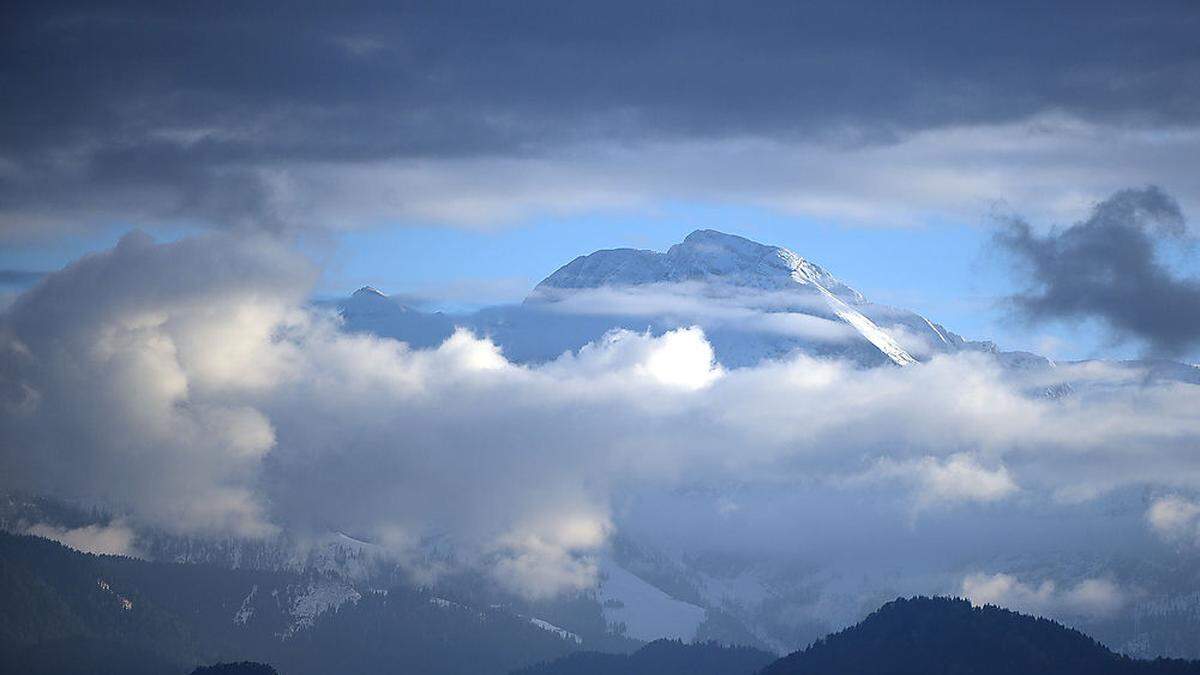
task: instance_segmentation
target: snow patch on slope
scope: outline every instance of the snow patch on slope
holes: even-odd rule
[[[863,314],[852,308],[845,302],[819,284],[813,282],[813,286],[822,293],[837,316],[852,326],[860,334],[897,365],[905,366],[914,364],[918,361],[894,340],[891,336]]]
[[[583,644],[583,639],[577,634],[566,630],[541,619],[530,617],[529,622],[535,626],[544,630],[555,634],[565,640],[569,640],[579,644]]]
[[[661,638],[678,639],[688,641],[694,639],[698,628],[707,619],[707,611],[703,608],[674,598],[609,560],[601,562],[602,578],[597,597],[601,604],[604,619],[609,626],[619,628],[623,625],[625,636],[645,641],[651,641]]]
[[[253,601],[258,589],[257,583],[255,584],[243,601],[239,609],[235,614],[232,621],[236,625],[245,625],[254,614],[254,610]]]
[[[322,578],[311,582],[298,594],[293,598],[289,613],[293,620],[284,633],[279,636],[285,641],[302,630],[312,627],[320,615],[329,610],[335,610],[348,602],[357,603],[363,596],[351,586],[333,579]]]

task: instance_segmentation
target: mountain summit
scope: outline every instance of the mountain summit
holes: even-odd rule
[[[761,323],[789,323],[788,314],[824,319],[846,325],[891,362],[901,366],[913,365],[918,360],[890,334],[856,307],[868,304],[862,294],[842,282],[823,268],[782,247],[764,245],[742,237],[711,230],[696,230],[665,253],[632,249],[603,250],[577,258],[538,284],[526,302],[552,302],[561,300],[581,290],[605,288],[618,290],[653,285],[691,284],[687,291],[701,296],[720,299],[728,307],[730,296],[745,298],[741,308],[779,315]],[[796,343],[793,338],[775,342],[774,351],[781,354],[791,350],[783,343]],[[819,326],[810,322],[810,329]]]
[[[964,599],[918,597],[891,601],[854,626],[825,638],[766,667],[761,675],[832,675],[852,672],[859,675],[922,675],[933,672],[948,675],[1008,675],[1016,672],[1031,675],[1194,675],[1200,673],[1200,662],[1172,660],[1140,661],[1116,654],[1086,635],[1046,619],[1033,617],[992,606],[974,607]]]
[[[545,294],[552,289],[578,289],[608,286],[632,286],[655,283],[702,282],[774,291],[795,289],[796,285],[822,288],[845,302],[856,304],[865,302],[864,297],[821,267],[804,259],[789,249],[761,244],[745,238],[703,228],[692,232],[679,244],[674,245],[665,253],[627,248],[603,250],[577,258],[542,281],[534,290],[533,297]]]
[[[788,358],[797,352],[849,361],[865,367],[884,365],[908,366],[933,355],[965,349],[995,351],[991,345],[969,342],[914,312],[873,303],[821,266],[788,249],[709,229],[700,229],[663,252],[625,248],[602,250],[573,259],[540,282],[521,305],[496,307],[454,316],[429,314],[405,307],[371,287],[364,287],[337,305],[348,329],[401,339],[416,347],[436,346],[459,326],[490,337],[513,362],[544,362],[578,349],[615,328],[657,334],[683,327],[701,326],[720,363],[729,368],[752,366],[764,360]]]

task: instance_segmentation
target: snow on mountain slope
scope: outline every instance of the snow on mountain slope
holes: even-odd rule
[[[599,588],[597,598],[601,603],[604,620],[612,627],[623,627],[624,636],[646,641],[662,638],[679,639],[689,641],[695,638],[697,630],[707,617],[707,611],[703,608],[676,599],[610,560],[605,559],[601,564],[602,581]]]
[[[297,633],[314,625],[317,618],[326,611],[335,610],[347,602],[356,603],[362,598],[361,594],[350,585],[335,578],[315,578],[304,587],[294,591],[289,610],[292,620],[284,632],[280,634],[280,638],[286,640],[294,637]]]
[[[630,249],[604,250],[574,259],[537,285],[531,298],[548,295],[552,289],[571,289],[630,286],[652,283],[698,281],[765,290],[788,290],[798,286],[819,286],[847,302],[864,303],[862,295],[819,266],[807,261],[788,249],[760,244],[744,238],[711,230],[697,230],[664,253]]]
[[[536,618],[529,618],[529,622],[533,625],[546,631],[554,634],[565,640],[569,640],[577,644],[583,644],[583,639],[577,634],[562,628],[544,620]]]
[[[865,316],[818,284],[813,285],[828,298],[833,310],[837,316],[852,326],[865,338],[886,356],[898,365],[903,366],[915,364],[917,360],[904,349],[894,338]]]
[[[921,359],[906,342],[918,346],[920,353],[951,350],[932,323],[916,315],[867,303],[863,296],[822,268],[789,250],[710,230],[698,230],[664,253],[631,249],[604,250],[574,259],[538,284],[520,306],[490,308],[471,314],[452,316],[424,313],[399,304],[371,287],[364,287],[336,306],[348,330],[397,338],[420,348],[438,344],[459,325],[489,336],[502,347],[507,357],[519,362],[540,362],[580,348],[615,328],[659,333],[696,324],[703,328],[720,362],[727,367],[751,366],[765,359],[784,358],[798,350],[817,356],[847,359],[868,367],[886,364],[909,365]],[[903,340],[875,318],[900,319]]]
[[[895,364],[903,366],[918,362],[892,336],[850,305],[865,303],[865,298],[821,267],[784,248],[760,244],[747,239],[710,230],[697,230],[664,253],[626,249],[602,251],[575,259],[539,284],[525,303],[558,302],[579,289],[614,288],[652,284],[691,284],[702,295],[729,297],[730,289],[759,291],[773,295],[776,306],[763,308],[770,312],[827,316],[829,312],[849,326]],[[824,301],[824,307],[811,301],[814,295]]]

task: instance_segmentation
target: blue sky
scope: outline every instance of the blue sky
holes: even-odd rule
[[[1200,183],[1193,179],[1200,150],[1200,60],[1194,46],[1198,16],[1191,3],[983,4],[709,3],[597,3],[566,14],[536,2],[507,5],[434,3],[397,8],[357,2],[335,11],[296,12],[285,31],[271,6],[213,8],[204,17],[154,4],[76,9],[69,3],[28,3],[0,50],[0,75],[11,103],[0,110],[0,267],[9,279],[60,267],[83,253],[103,249],[135,225],[165,240],[209,230],[279,235],[296,240],[326,269],[315,294],[332,297],[367,283],[450,310],[519,299],[531,285],[577,255],[621,245],[663,250],[695,228],[713,228],[784,246],[824,266],[875,300],[919,311],[964,335],[1066,358],[1133,355],[1136,348],[1107,344],[1096,326],[1054,326],[1061,311],[1035,329],[1020,325],[995,302],[1015,285],[987,248],[995,206],[1027,216],[1041,230],[1085,218],[1089,206],[1127,189],[1159,185],[1189,216],[1200,212]],[[1195,298],[1195,262],[1184,262],[1175,290]],[[1159,340],[1150,323],[1122,331],[1134,339]],[[1091,314],[1108,321],[1124,316],[1118,305]],[[148,21],[169,28],[171,40],[143,28]],[[1195,326],[1184,326],[1189,346],[1200,343]]]
[[[1010,271],[992,246],[990,223],[982,215],[978,222],[935,222],[891,228],[845,226],[755,208],[675,204],[652,212],[541,220],[522,226],[483,231],[426,227],[380,228],[341,235],[317,293],[328,296],[346,295],[362,285],[373,285],[388,293],[430,299],[421,306],[449,311],[466,311],[482,305],[519,302],[533,285],[576,256],[607,248],[630,247],[664,251],[695,229],[717,229],[768,244],[784,246],[821,265],[876,302],[914,310],[971,339],[992,339],[1007,349],[1023,349],[1066,359],[1135,357],[1138,351],[1131,345],[1111,344],[1096,327],[1085,324],[1029,326],[1014,318],[1001,298],[1016,289]]]
[[[993,339],[1005,348],[1035,351],[1061,359],[1134,357],[1136,347],[1109,343],[1093,325],[1029,326],[1015,319],[1000,299],[1016,288],[1007,268],[990,245],[991,225],[984,214],[973,222],[940,221],[892,227],[847,226],[760,208],[675,203],[655,208],[568,217],[532,219],[529,223],[486,229],[396,224],[302,238],[302,247],[324,270],[314,294],[318,298],[340,298],[367,284],[431,310],[468,311],[486,305],[519,302],[535,283],[575,257],[603,248],[632,247],[664,251],[696,228],[716,229],[791,249],[826,268],[876,302],[914,310],[971,339]],[[74,235],[10,246],[0,252],[0,269],[55,270],[84,254],[111,246],[129,227],[115,224]],[[192,228],[148,228],[158,238],[168,240],[196,233]]]

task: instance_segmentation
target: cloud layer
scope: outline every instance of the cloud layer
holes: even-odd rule
[[[114,508],[132,525],[149,524],[178,532],[268,537],[279,531],[347,531],[382,544],[402,558],[432,542],[449,542],[467,564],[484,566],[512,589],[533,596],[587,587],[596,581],[593,556],[625,519],[627,496],[707,485],[718,491],[708,511],[723,518],[746,518],[757,512],[736,486],[762,486],[805,497],[810,503],[786,511],[789,531],[839,520],[847,533],[875,528],[877,507],[937,523],[943,514],[976,509],[1044,529],[1055,513],[1126,488],[1155,484],[1187,495],[1200,488],[1200,473],[1192,455],[1200,431],[1198,386],[1176,383],[1151,384],[1129,368],[1089,365],[1013,374],[985,354],[943,355],[917,367],[861,369],[849,364],[800,356],[747,368],[722,368],[702,331],[688,327],[657,336],[622,330],[540,366],[515,365],[491,341],[460,330],[436,348],[416,350],[394,340],[344,333],[336,317],[305,304],[314,271],[306,260],[271,240],[213,236],[160,243],[134,232],[113,249],[91,255],[44,279],[3,314],[0,359],[2,488],[39,491]],[[1057,400],[1029,396],[1049,378],[1078,384],[1076,395]],[[780,532],[765,530],[756,546],[773,546]]]
[[[1026,583],[1009,574],[972,574],[962,581],[961,594],[977,605],[991,604],[1044,616],[1061,616],[1110,617],[1127,602],[1126,594],[1110,580],[1097,578],[1085,579],[1072,587],[1061,589],[1050,579],[1035,585]]]
[[[712,3],[699,7],[670,3],[615,2],[567,11],[547,1],[500,7],[487,3],[349,3],[334,12],[318,6],[212,8],[203,15],[154,3],[19,3],[9,11],[0,64],[9,102],[0,116],[0,223],[14,237],[96,222],[178,222],[239,229],[327,228],[405,219],[480,226],[524,217],[706,196],[709,202],[735,199],[842,219],[900,222],[929,209],[956,212],[993,199],[1041,194],[1044,207],[1075,188],[1084,200],[1111,190],[1112,167],[1120,166],[1124,181],[1156,181],[1196,200],[1191,183],[1171,181],[1194,154],[1200,117],[1194,13],[1186,1],[1140,6],[1108,1],[1068,7],[853,3]],[[287,31],[277,20],[287,10]]]

